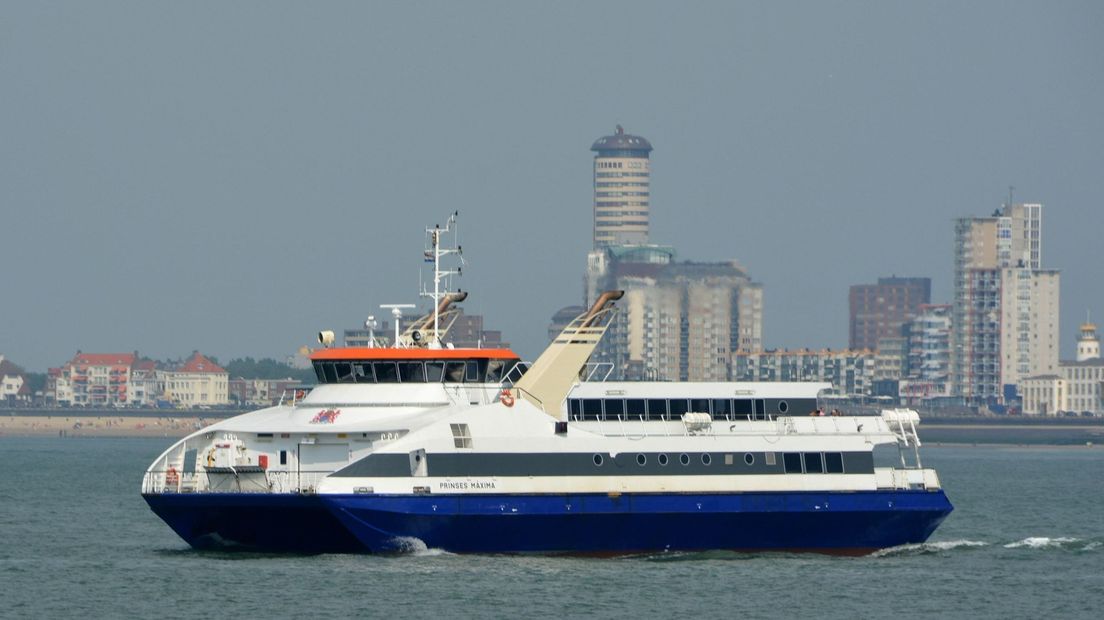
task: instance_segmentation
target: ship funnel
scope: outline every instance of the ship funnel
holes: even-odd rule
[[[515,384],[518,394],[556,419],[560,419],[560,406],[575,383],[591,354],[600,341],[614,315],[614,302],[622,298],[625,291],[615,290],[602,293],[591,308],[574,319],[548,347]]]

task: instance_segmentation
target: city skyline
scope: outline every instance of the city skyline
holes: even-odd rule
[[[4,35],[0,72],[12,95],[3,102],[0,236],[6,269],[0,355],[38,373],[80,351],[142,351],[159,358],[198,348],[224,360],[244,355],[285,358],[320,330],[359,325],[382,304],[416,302],[423,228],[459,208],[467,268],[459,284],[473,295],[465,304],[531,359],[544,345],[548,316],[578,299],[586,251],[592,244],[592,142],[619,124],[652,143],[649,227],[653,237],[680,249],[680,260],[713,261],[738,258],[764,287],[764,347],[846,347],[848,286],[893,274],[932,278],[932,302],[952,300],[954,219],[997,210],[1014,184],[1014,202],[1045,204],[1047,266],[1062,271],[1060,358],[1070,358],[1084,311],[1104,312],[1097,251],[1104,222],[1095,183],[1104,153],[1104,45],[1098,40],[1104,9],[1094,4],[1007,6],[990,1],[967,6],[645,6],[611,3],[574,12],[535,6],[380,6],[265,12],[262,5],[238,5],[211,16],[148,6],[4,5],[0,16],[20,29]],[[656,45],[628,46],[605,31],[612,22]],[[1032,46],[1008,45],[1009,33],[1031,38]]]

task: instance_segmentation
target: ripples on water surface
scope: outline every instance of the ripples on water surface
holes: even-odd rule
[[[286,556],[192,551],[149,511],[137,492],[142,472],[170,440],[0,438],[0,617],[72,616],[207,617],[370,616],[390,615],[524,617],[540,614],[607,617],[883,617],[900,615],[994,617],[1099,617],[1104,609],[1104,449],[929,447],[924,463],[937,468],[956,510],[927,543],[886,550],[862,558],[776,553],[666,553],[613,559],[454,555],[411,541],[409,554],[387,557],[350,555]]]

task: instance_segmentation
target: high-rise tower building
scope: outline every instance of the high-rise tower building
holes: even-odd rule
[[[593,248],[598,249],[613,245],[647,244],[649,239],[650,183],[650,153],[653,149],[649,141],[642,137],[626,134],[621,126],[617,125],[615,134],[600,138],[590,147],[596,154],[594,158],[594,201]]]
[[[1015,395],[1016,385],[1024,377],[1057,371],[1059,322],[1058,311],[1059,271],[1041,269],[1041,204],[1007,204],[989,217],[959,218],[955,226],[955,261],[953,335],[953,375],[954,393],[974,403],[1001,402]]]

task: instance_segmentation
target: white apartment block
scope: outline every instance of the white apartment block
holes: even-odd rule
[[[1058,271],[1041,269],[1041,204],[1008,204],[989,217],[959,218],[955,226],[955,264],[952,354],[952,393],[974,403],[1000,403],[1014,393],[1022,378],[1053,373],[1057,368],[1059,323],[1058,308],[1060,275]]]

